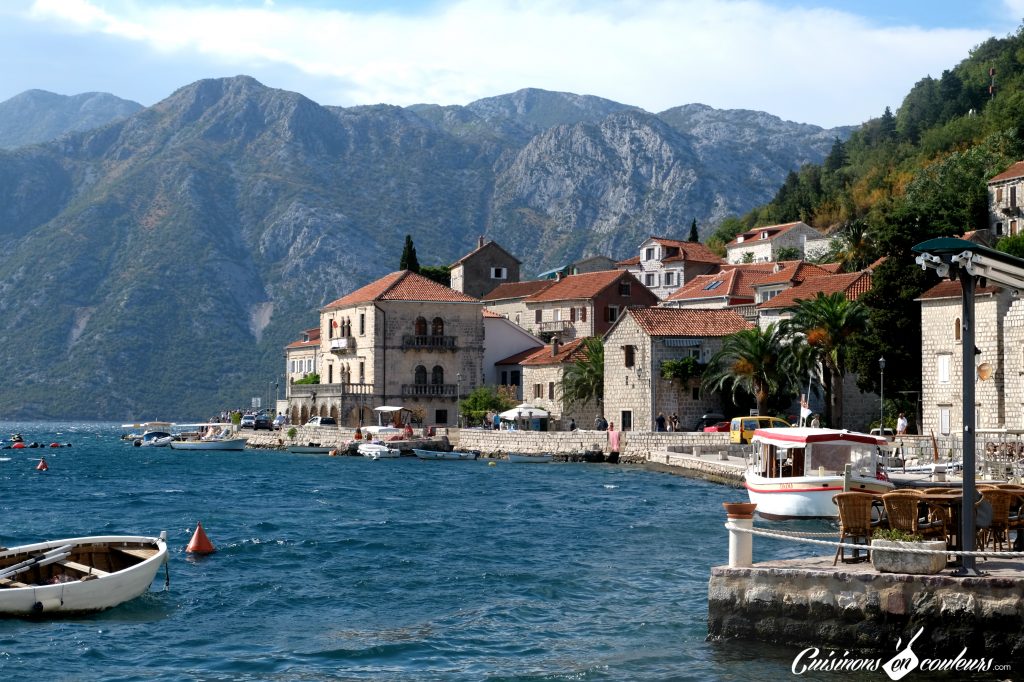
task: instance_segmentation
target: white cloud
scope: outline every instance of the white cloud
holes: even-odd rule
[[[268,0],[248,9],[222,4],[180,6],[164,1],[35,0],[29,16],[50,26],[120,37],[169,55],[207,58],[213,75],[228,68],[260,78],[261,69],[286,67],[335,85],[332,89],[303,93],[324,104],[417,103],[464,104],[475,99],[530,87],[597,95],[655,111],[695,101],[717,107],[759,109],[790,119],[828,126],[860,122],[896,106],[917,79],[953,66],[991,33],[983,31],[880,27],[855,14],[825,9],[781,9],[761,0],[631,0],[623,2],[557,2],[546,0],[460,0],[415,15],[390,12],[363,13],[279,6]],[[168,83],[167,93],[184,83]],[[287,88],[287,82],[267,84]]]

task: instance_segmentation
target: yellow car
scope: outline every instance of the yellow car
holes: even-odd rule
[[[747,417],[737,417],[732,419],[730,425],[730,443],[749,443],[752,436],[755,430],[761,428],[770,428],[789,427],[792,425],[783,419],[777,417],[763,416],[749,416]]]

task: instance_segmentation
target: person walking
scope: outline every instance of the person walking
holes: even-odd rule
[[[608,461],[612,463],[617,463],[619,459],[620,454],[621,436],[620,432],[616,431],[613,422],[608,423],[608,444],[609,450]]]
[[[897,435],[905,435],[908,427],[908,421],[904,413],[900,412],[898,416],[897,423]]]
[[[577,427],[574,418],[571,418],[570,421],[569,427],[569,431],[573,431],[577,430]]]
[[[820,423],[819,416],[815,413],[812,417],[810,425],[811,428],[820,428]]]
[[[663,413],[659,412],[656,418],[656,429],[658,432],[662,432],[666,431],[666,419]]]

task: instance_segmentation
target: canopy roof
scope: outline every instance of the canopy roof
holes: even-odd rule
[[[841,443],[850,444],[862,444],[880,446],[888,446],[888,441],[884,438],[879,436],[844,430],[812,428],[806,427],[792,427],[788,428],[771,428],[757,429],[750,440],[786,448],[800,447],[810,444],[822,443],[837,444]]]
[[[548,417],[548,412],[538,407],[533,406],[527,403],[523,403],[511,409],[499,414],[500,419],[511,420],[525,418],[544,418]]]

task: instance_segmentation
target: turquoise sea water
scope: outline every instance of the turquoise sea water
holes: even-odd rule
[[[162,571],[147,596],[98,615],[53,621],[0,620],[0,680],[664,680],[745,680],[787,676],[795,650],[705,642],[709,567],[727,562],[727,539],[721,502],[743,499],[742,491],[679,477],[614,465],[435,462],[295,455],[276,451],[194,452],[134,447],[121,441],[118,424],[0,424],[0,434],[21,431],[27,441],[73,443],[73,448],[0,451],[0,502],[0,544],[8,546],[77,535],[169,533],[170,591],[164,591]],[[198,519],[219,551],[201,559],[183,553]],[[755,540],[755,559],[801,555],[801,548]],[[51,463],[48,473],[33,470],[40,453]]]

